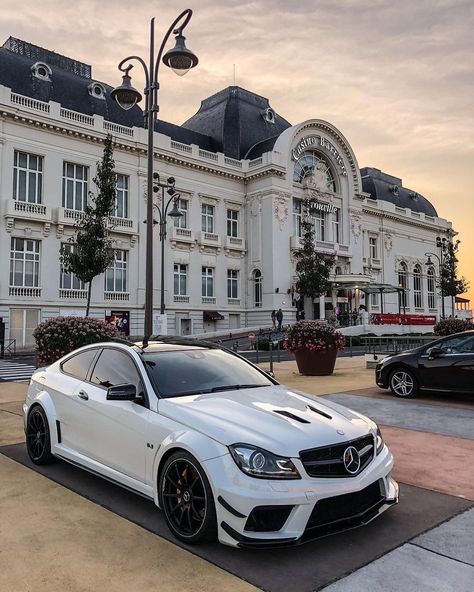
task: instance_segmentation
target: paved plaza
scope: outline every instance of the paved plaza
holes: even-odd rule
[[[275,365],[276,378],[291,387],[340,403],[368,415],[378,422],[395,458],[394,476],[400,483],[400,503],[370,525],[290,549],[251,551],[231,549],[217,544],[191,548],[179,544],[170,537],[159,511],[150,502],[63,462],[40,468],[32,466],[25,452],[21,410],[26,384],[0,383],[0,591],[5,592],[107,591],[124,592],[191,590],[241,592],[261,589],[272,592],[327,590],[331,592],[439,592],[469,592],[474,580],[474,474],[470,466],[474,451],[474,400],[468,397],[423,395],[414,400],[401,401],[374,386],[373,370],[365,370],[363,358],[338,358],[335,374],[328,377],[299,377],[293,361]]]

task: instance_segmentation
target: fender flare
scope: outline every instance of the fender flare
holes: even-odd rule
[[[36,394],[34,399],[31,402],[28,408],[27,418],[33,407],[37,405],[41,406],[46,415],[50,434],[51,449],[58,444],[58,433],[56,425],[58,418],[54,404],[48,392],[43,390]]]
[[[190,432],[186,430],[181,430],[168,435],[163,441],[154,458],[152,471],[155,495],[155,502],[159,507],[159,497],[158,495],[160,470],[166,458],[176,450],[184,450],[192,455],[197,459],[210,482],[213,482],[206,468],[205,461],[228,454],[228,450],[226,446],[199,432]]]

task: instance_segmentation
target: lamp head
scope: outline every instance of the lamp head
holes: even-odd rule
[[[178,205],[178,198],[176,198],[173,203],[173,207],[171,211],[170,211],[168,215],[172,218],[178,218],[183,216],[183,213],[179,210]]]
[[[120,107],[125,110],[131,109],[137,102],[141,101],[142,97],[139,91],[134,88],[131,83],[131,78],[128,72],[134,66],[130,66],[126,69],[122,79],[122,84],[111,91],[111,97],[116,100]]]
[[[428,256],[428,258],[426,262],[426,265],[430,266],[433,265],[431,258],[431,256]]]
[[[191,50],[186,47],[185,42],[185,38],[180,31],[178,31],[175,38],[175,47],[167,51],[163,57],[162,60],[164,64],[172,69],[177,75],[182,76],[186,74],[191,69],[198,65],[198,58]]]

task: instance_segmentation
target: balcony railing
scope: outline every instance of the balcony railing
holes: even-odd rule
[[[238,298],[228,298],[228,304],[234,306],[240,306],[240,299]]]
[[[204,297],[203,295],[202,299],[202,303],[205,304],[216,304],[216,297]]]
[[[87,298],[87,290],[83,289],[60,289],[59,292],[59,296],[60,298],[69,299],[83,299]]]
[[[106,300],[119,301],[128,301],[129,299],[129,293],[127,292],[123,292],[105,291],[104,294],[104,299]]]
[[[174,295],[174,302],[177,303],[189,303],[190,298],[189,295]]]
[[[56,222],[59,224],[66,224],[73,225],[79,222],[83,219],[84,212],[80,210],[75,210],[62,207],[58,207],[56,210]]]
[[[245,251],[245,239],[238,237],[231,237],[227,236],[226,239],[226,249],[228,250],[232,250]]]
[[[218,247],[220,246],[220,237],[218,234],[202,231],[199,234],[198,242],[203,245],[208,245]]]
[[[194,235],[193,231],[187,228],[183,228],[172,226],[171,231],[171,236],[170,240],[173,242],[183,242],[190,243],[194,242]]]
[[[32,298],[37,298],[41,297],[41,288],[37,287],[14,287],[10,286],[9,289],[9,296],[25,297]]]
[[[45,221],[51,221],[51,208],[42,204],[21,201],[13,199],[7,201],[6,217],[15,218],[24,218],[32,220]]]

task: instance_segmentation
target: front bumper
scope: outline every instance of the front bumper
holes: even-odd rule
[[[292,459],[303,478],[298,480],[264,480],[247,476],[238,469],[230,455],[226,455],[204,462],[213,489],[218,523],[219,542],[236,547],[277,547],[295,545],[366,524],[398,502],[398,484],[391,478],[393,458],[386,445],[381,453],[357,476],[345,478],[308,478],[299,459]],[[245,529],[253,509],[266,507],[291,506],[289,513],[282,527],[277,530],[256,532]],[[378,484],[380,495],[363,501],[365,491],[373,490]],[[324,508],[323,515],[315,507],[321,500],[326,500],[320,507]],[[338,508],[336,512],[331,507],[333,501]],[[345,499],[353,501],[346,508]]]
[[[375,378],[376,384],[380,387],[385,389],[389,387],[388,382],[387,372],[383,372],[383,367],[380,363],[380,365],[376,366],[375,373]]]

